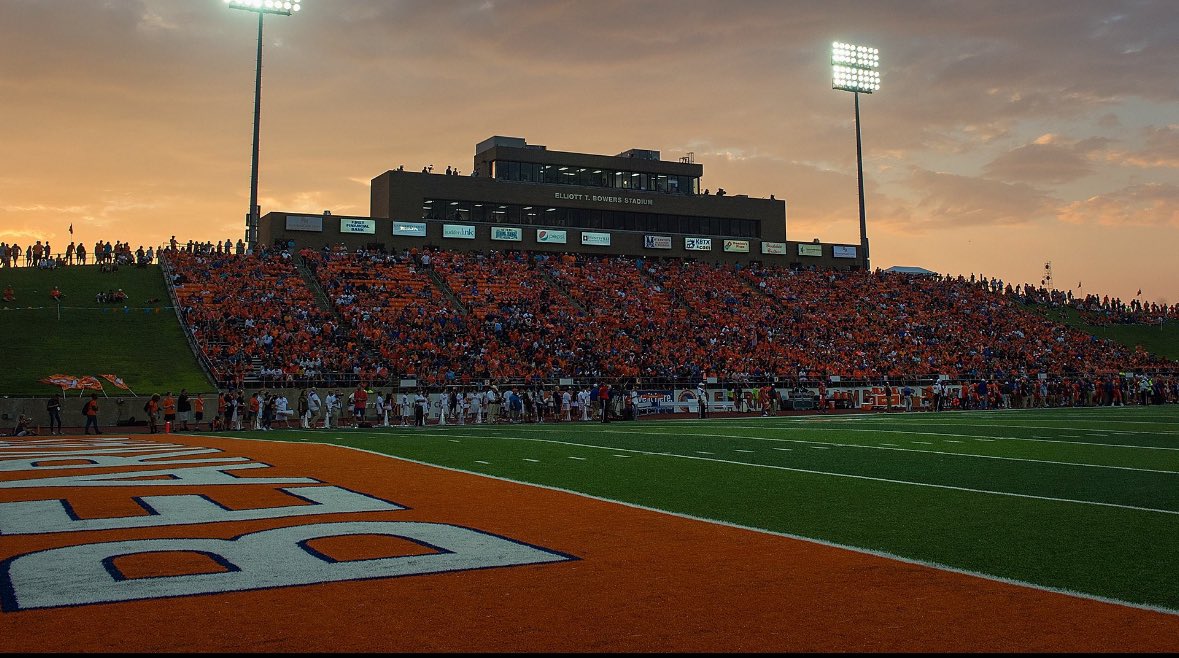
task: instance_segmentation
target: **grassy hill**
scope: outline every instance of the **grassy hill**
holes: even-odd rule
[[[0,303],[0,333],[4,338],[4,362],[0,372],[0,395],[44,395],[57,389],[37,381],[51,374],[92,375],[117,374],[137,393],[142,394],[187,388],[191,391],[213,390],[187,343],[171,305],[159,266],[144,268],[123,267],[116,273],[100,273],[97,266],[76,266],[50,270],[0,268],[0,289],[12,285],[16,294],[15,303]],[[125,304],[99,304],[94,300],[97,292],[117,289],[122,288],[129,298]],[[60,308],[50,299],[49,290],[56,284],[64,294]],[[104,382],[107,395],[127,394]]]
[[[1046,316],[1053,320],[1066,324],[1082,331],[1132,347],[1140,345],[1148,351],[1172,360],[1179,361],[1179,322],[1172,320],[1161,325],[1125,325],[1097,326],[1086,323],[1077,310],[1070,307],[1051,308],[1042,307]]]

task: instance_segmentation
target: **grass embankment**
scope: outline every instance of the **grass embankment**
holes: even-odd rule
[[[1048,318],[1101,338],[1109,339],[1129,347],[1141,346],[1147,351],[1172,360],[1179,361],[1179,321],[1172,320],[1160,325],[1118,325],[1104,326],[1087,324],[1076,309],[1070,307],[1050,308],[1046,307],[1041,310]]]
[[[125,267],[114,273],[100,273],[97,266],[75,266],[42,271],[34,268],[0,268],[0,290],[11,285],[16,293],[15,303],[0,303],[0,336],[4,336],[4,361],[0,384],[0,395],[46,395],[56,388],[37,381],[51,374],[91,375],[112,374],[120,376],[135,392],[144,394],[172,389],[208,390],[212,388],[187,343],[171,305],[159,266],[143,268]],[[122,288],[129,299],[123,304],[99,304],[94,299],[98,292]],[[48,293],[56,284],[64,295],[59,309]],[[103,381],[108,395],[127,394]]]

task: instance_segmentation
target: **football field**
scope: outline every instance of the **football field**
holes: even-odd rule
[[[344,445],[444,467],[591,495],[609,500],[799,537],[1028,585],[1172,612],[1179,610],[1179,577],[1173,567],[1179,559],[1179,407],[1132,407],[723,419],[497,425],[448,425],[440,427],[248,432],[236,436]]]

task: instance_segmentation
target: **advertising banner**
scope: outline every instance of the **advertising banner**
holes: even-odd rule
[[[673,244],[672,236],[654,235],[644,235],[644,247],[650,249],[671,249]]]
[[[725,239],[723,246],[723,251],[731,253],[749,253],[749,241],[743,240]]]
[[[797,244],[798,256],[817,257],[822,257],[822,244]]]
[[[581,245],[602,246],[611,246],[611,233],[593,232],[589,232],[583,231],[581,234]]]
[[[653,413],[667,412],[673,412],[674,408],[674,391],[668,390],[650,391],[638,391],[638,408],[651,409]]]
[[[298,231],[319,232],[323,232],[323,218],[320,216],[305,216],[293,215],[286,217],[286,230],[291,231]]]
[[[491,232],[491,239],[498,241],[522,241],[522,229],[518,228],[500,227],[492,227]]]
[[[404,236],[418,236],[423,237],[427,236],[426,223],[403,222],[395,221],[392,224],[392,231],[393,235]]]
[[[536,239],[537,243],[542,243],[567,244],[567,232],[563,230],[541,229],[536,229]]]
[[[466,239],[475,239],[475,226],[467,225],[443,224],[443,238]]]
[[[690,251],[712,251],[712,238],[684,237],[684,249]]]
[[[786,243],[778,242],[761,242],[761,254],[786,255]]]
[[[375,220],[369,219],[341,219],[340,220],[340,234],[368,234],[375,235]]]
[[[833,248],[833,258],[846,258],[853,259],[857,258],[857,248],[854,246],[847,246],[835,245]]]

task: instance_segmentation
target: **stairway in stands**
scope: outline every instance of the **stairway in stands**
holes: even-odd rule
[[[319,309],[332,315],[338,323],[343,324],[343,319],[332,303],[323,289],[315,275],[307,265],[305,260],[302,256],[298,256],[295,260],[296,269],[308,287],[312,292],[316,301],[316,304]]]
[[[456,293],[449,288],[442,276],[432,268],[429,268],[424,270],[438,291],[439,291],[449,300],[453,307],[459,310],[465,315],[469,315],[471,310],[467,305],[463,303]]]
[[[564,296],[577,309],[588,316],[590,315],[589,310],[575,298],[571,294],[565,285],[564,285],[548,271],[542,267],[536,266],[536,269],[550,286]]]

